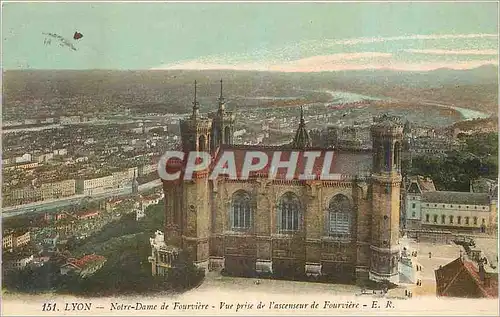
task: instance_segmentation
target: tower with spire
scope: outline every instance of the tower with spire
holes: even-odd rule
[[[183,151],[209,151],[210,149],[211,140],[212,120],[204,117],[200,115],[200,105],[197,99],[197,83],[195,80],[194,85],[194,99],[192,103],[193,106],[191,116],[185,120],[180,120],[180,124],[182,143]]]
[[[303,149],[308,148],[312,146],[310,137],[305,125],[305,123],[303,107],[301,105],[300,110],[300,122],[294,138],[292,143],[292,147],[295,149]]]
[[[233,144],[234,125],[235,117],[232,112],[226,111],[225,106],[225,100],[223,96],[223,82],[221,78],[220,83],[220,94],[218,100],[218,108],[216,112],[212,114],[213,123],[212,132],[212,148],[214,149],[224,144]]]
[[[164,237],[166,245],[174,250],[183,249],[187,251],[189,259],[199,266],[206,268],[208,264],[208,251],[209,232],[209,221],[211,209],[208,203],[210,196],[208,173],[204,171],[193,172],[193,182],[185,182],[181,180],[164,181],[165,219],[165,233]],[[186,119],[180,121],[182,144],[182,151],[186,154],[191,151],[206,152],[211,150],[211,142],[213,120],[200,113],[200,105],[197,98],[197,82],[194,81],[194,98],[192,104],[192,114]]]

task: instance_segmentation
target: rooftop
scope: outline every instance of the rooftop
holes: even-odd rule
[[[456,292],[450,289],[451,286],[456,284],[459,292],[465,297],[474,296],[472,287],[463,287],[466,286],[471,286],[470,283],[477,287],[478,291],[483,297],[494,298],[498,298],[498,275],[493,275],[491,276],[488,284],[481,280],[479,273],[472,262],[459,257],[455,260],[440,268],[435,271],[437,292],[441,296],[457,296]]]
[[[83,257],[79,259],[70,259],[67,263],[77,267],[78,268],[83,269],[93,264],[98,262],[102,262],[107,261],[105,257],[98,255],[93,254],[89,255],[86,255]]]
[[[227,146],[220,149],[217,155],[216,163],[224,153],[232,152],[235,158],[236,172],[239,178],[242,174],[242,171],[246,156],[248,152],[257,151],[264,152],[269,159],[265,167],[258,171],[250,173],[250,176],[260,177],[269,175],[270,167],[273,157],[276,153],[281,152],[281,161],[289,160],[292,152],[298,153],[298,158],[295,173],[293,178],[297,179],[305,170],[307,159],[304,151],[300,151],[288,149],[281,147],[273,147],[251,146],[243,147],[231,146]],[[352,176],[364,174],[371,170],[372,156],[370,151],[337,151],[333,150],[333,157],[330,170],[330,174],[337,174],[347,176]],[[325,158],[327,151],[323,149],[314,149],[312,148],[308,150],[320,152],[320,156],[316,158],[313,168],[312,173],[318,177],[321,175]],[[277,179],[285,179],[286,173],[286,169],[278,168],[276,176]]]
[[[489,198],[488,194],[484,193],[457,192],[450,191],[432,191],[428,192],[424,192],[422,195],[422,202],[439,203],[449,203],[469,205],[489,205]]]

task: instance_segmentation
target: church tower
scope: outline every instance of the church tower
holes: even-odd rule
[[[311,140],[308,132],[305,125],[305,122],[303,108],[301,105],[300,112],[300,122],[293,141],[292,146],[295,149],[304,149],[306,148],[311,147]]]
[[[372,281],[399,283],[398,262],[399,258],[400,214],[400,188],[402,179],[401,174],[401,155],[403,135],[403,125],[400,118],[384,115],[374,118],[374,123],[371,130],[373,145],[372,190],[372,204],[371,249],[369,277]]]
[[[192,112],[191,116],[188,119],[180,121],[180,125],[182,144],[183,151],[209,151],[210,139],[210,134],[212,127],[212,120],[201,116],[199,112],[199,103],[197,100],[197,83],[195,80],[194,85],[194,98]]]
[[[165,196],[165,240],[166,244],[186,251],[188,256],[197,266],[208,268],[210,225],[210,207],[209,198],[210,191],[208,179],[209,171],[205,170],[193,172],[191,179],[184,179],[186,159],[168,162],[167,168],[181,171],[181,176],[179,180],[171,181],[163,181]],[[212,124],[212,120],[201,115],[199,111],[199,103],[197,99],[197,84],[195,80],[194,100],[191,117],[180,121],[182,144],[182,149],[187,159],[189,152],[206,152],[210,151]]]
[[[223,96],[223,82],[221,78],[220,83],[220,95],[218,99],[218,111],[211,115],[213,119],[212,138],[212,150],[224,144],[233,144],[234,125],[235,117],[233,113],[226,111],[225,106],[225,100]]]

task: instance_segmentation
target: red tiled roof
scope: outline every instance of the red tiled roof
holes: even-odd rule
[[[292,152],[298,153],[298,159],[293,179],[297,179],[304,172],[307,160],[304,150],[295,150],[272,146],[226,146],[214,152],[211,167],[205,172],[212,172],[217,163],[223,155],[228,153],[234,155],[237,177],[241,178],[243,166],[248,152],[257,151],[265,153],[268,157],[268,161],[265,167],[258,171],[251,172],[249,177],[268,177],[270,170],[270,166],[276,153],[281,152],[281,161],[289,161]],[[322,172],[324,159],[327,152],[333,152],[333,157],[329,173],[336,174],[342,179],[346,177],[369,173],[371,169],[372,159],[371,151],[347,151],[316,149],[312,148],[307,151],[316,151],[320,153],[320,157],[316,157],[312,172],[318,180]],[[170,174],[183,168],[187,160],[187,154],[183,161],[171,159],[167,163],[167,170]],[[286,179],[287,168],[277,168],[276,179]],[[254,158],[252,163],[257,163],[258,159]]]
[[[93,211],[83,211],[78,213],[77,216],[79,218],[86,218],[99,215],[100,212],[96,210],[91,210]]]
[[[474,280],[476,284],[481,291],[486,297],[497,298],[498,296],[498,274],[497,276],[496,274],[494,278],[489,277],[490,279],[489,283],[490,284],[486,285],[481,281],[481,278],[473,263],[469,261],[464,261],[464,265],[470,275]]]
[[[68,264],[72,265],[78,268],[83,269],[93,263],[99,262],[101,261],[105,261],[106,259],[105,257],[98,255],[93,254],[91,255],[87,255],[79,259],[72,259],[68,261]]]
[[[110,203],[119,203],[123,201],[123,199],[121,198],[112,198],[107,201]]]
[[[496,274],[492,279],[491,276],[489,284],[485,284],[481,279],[478,272],[472,262],[458,258],[451,262],[435,271],[437,292],[439,296],[448,296],[448,291],[461,275],[461,273],[465,273],[475,285],[483,297],[494,298],[498,298],[498,277]]]

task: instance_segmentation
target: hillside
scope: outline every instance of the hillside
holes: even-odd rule
[[[429,72],[362,71],[310,73],[286,73],[231,71],[165,71],[161,70],[149,71],[108,71],[100,70],[78,71],[5,71],[4,76],[4,115],[8,115],[12,108],[35,101],[47,103],[71,98],[85,104],[98,104],[104,110],[126,105],[132,108],[144,108],[154,109],[159,112],[173,112],[186,113],[191,106],[194,80],[198,80],[198,96],[203,111],[213,106],[219,93],[219,79],[224,78],[224,93],[229,99],[229,108],[245,106],[248,101],[243,97],[279,97],[303,99],[313,102],[328,100],[328,96],[322,93],[302,90],[343,90],[378,97],[390,97],[411,102],[432,101],[496,114],[498,109],[498,85],[497,78],[498,66],[485,66],[470,70],[457,70],[441,69]]]

